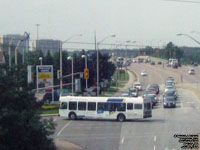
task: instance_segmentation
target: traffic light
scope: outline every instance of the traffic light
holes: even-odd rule
[[[89,69],[84,69],[84,79],[88,79],[89,77]]]

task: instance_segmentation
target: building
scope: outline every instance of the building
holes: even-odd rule
[[[17,45],[19,41],[25,39],[26,37],[25,35],[13,34],[6,34],[8,35],[3,35],[2,40],[0,41],[2,44],[3,49],[4,51],[8,51],[8,49],[9,45],[15,48],[16,48]],[[20,42],[19,46],[17,50],[22,53],[29,50],[29,39],[27,39],[25,40]]]
[[[60,40],[44,39],[39,39],[41,40],[36,40],[32,42],[32,50],[42,50],[42,51],[44,55],[47,55],[47,53],[49,50],[51,55],[52,55],[56,52],[59,52],[60,46],[61,41]]]
[[[5,63],[5,59],[2,49],[1,51],[1,46],[0,48],[0,64],[1,64]]]

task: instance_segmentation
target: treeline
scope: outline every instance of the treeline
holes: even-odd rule
[[[62,54],[63,74],[63,76],[68,75],[72,73],[72,68],[71,60],[67,59],[69,55],[73,56],[74,60],[74,73],[79,72],[83,72],[85,67],[85,59],[81,57],[83,56],[81,55],[87,55],[87,61],[89,72],[88,87],[97,85],[96,84],[97,70],[97,61],[96,52],[94,51],[87,52],[87,53],[83,50],[78,53],[73,53],[69,54],[67,51],[63,51]],[[23,55],[22,53],[18,53],[18,65],[25,66],[25,67],[28,65],[32,65],[33,69],[34,79],[33,85],[32,83],[33,88],[36,88],[36,65],[40,65],[40,62],[39,57],[42,57],[42,64],[45,65],[53,65],[54,75],[54,85],[59,85],[60,81],[57,76],[57,72],[60,68],[60,52],[55,52],[52,56],[49,51],[48,51],[46,55],[45,56],[41,50],[37,50],[35,51],[29,51],[24,53],[24,65],[23,62]],[[99,59],[99,76],[100,82],[104,81],[105,80],[111,80],[111,78],[114,73],[115,69],[115,65],[111,62],[109,61],[110,57],[108,54],[101,54],[100,52]],[[67,77],[69,78],[63,78],[63,84],[70,83],[71,83],[71,77]],[[6,51],[3,53],[5,54],[6,64],[8,64],[9,60],[8,52]],[[82,89],[86,88],[85,87],[85,80],[83,79],[82,78],[81,83]],[[11,53],[13,53],[12,58],[12,66],[14,63],[14,52]],[[80,78],[80,76],[76,75],[78,76],[74,76],[74,78]],[[71,88],[69,87],[64,87],[67,88]]]

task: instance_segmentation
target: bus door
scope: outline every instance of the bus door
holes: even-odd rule
[[[144,118],[152,117],[152,106],[151,102],[148,102],[144,103]]]
[[[134,106],[134,114],[135,118],[143,118],[143,107],[142,103],[135,103]]]
[[[68,116],[68,103],[66,102],[61,102],[59,110],[59,115],[62,116]]]
[[[134,118],[136,114],[135,115],[134,108],[134,104],[132,103],[127,103],[126,116],[126,117],[132,119],[130,118]]]
[[[102,102],[98,102],[97,105],[97,118],[101,118],[104,119],[109,117],[108,104],[109,103]]]

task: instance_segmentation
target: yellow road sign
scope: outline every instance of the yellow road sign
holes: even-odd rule
[[[89,69],[84,69],[84,79],[88,79],[89,77]]]

